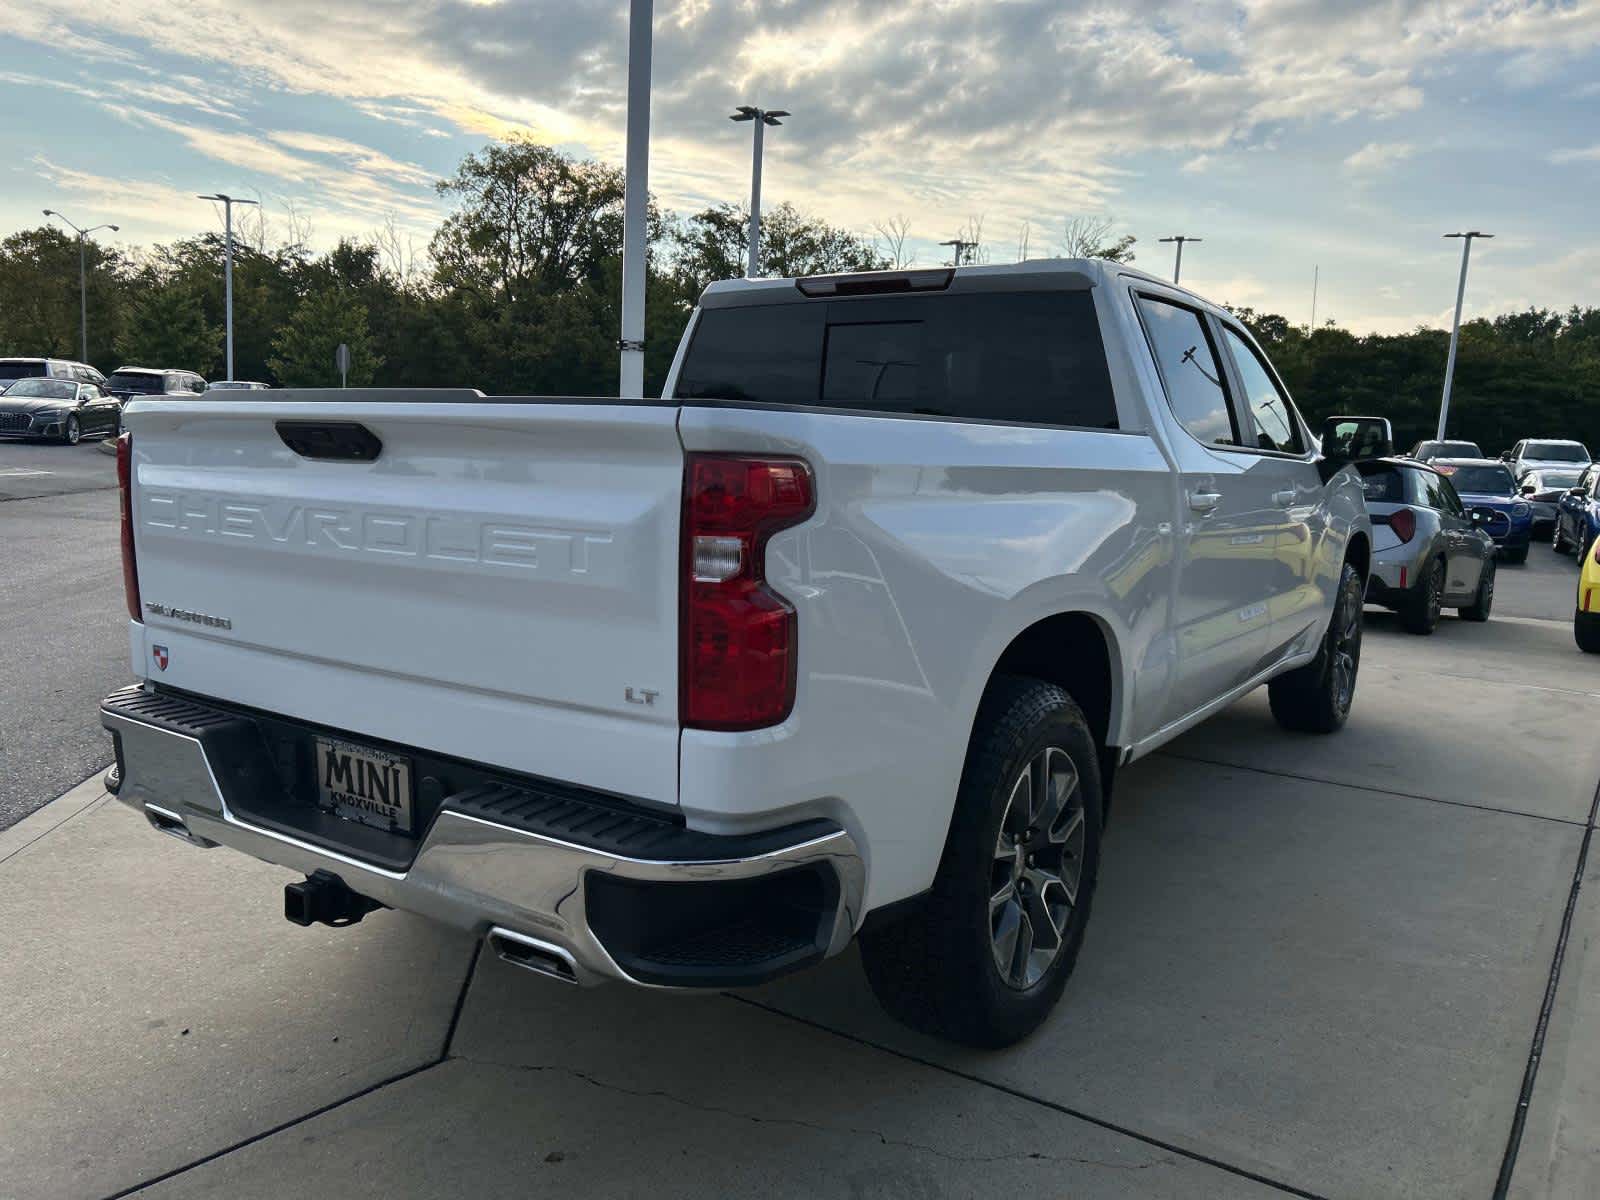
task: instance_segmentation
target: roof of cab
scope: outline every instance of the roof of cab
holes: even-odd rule
[[[952,267],[911,267],[871,272],[851,272],[816,276],[718,280],[707,285],[698,301],[703,309],[804,302],[811,299],[851,298],[868,294],[914,295],[919,293],[1036,290],[1084,290],[1129,278],[1187,298],[1197,305],[1219,314],[1227,310],[1187,289],[1133,267],[1106,259],[1033,259],[1017,263]],[[828,287],[841,283],[853,286],[844,296]],[[870,286],[877,281],[885,285],[881,291]],[[807,294],[807,284],[816,289]],[[902,280],[910,285],[894,286]]]

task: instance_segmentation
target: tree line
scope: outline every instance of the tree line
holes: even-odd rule
[[[520,138],[471,153],[437,189],[452,207],[420,256],[391,228],[314,254],[300,229],[270,247],[265,236],[236,242],[234,278],[235,376],[286,386],[334,386],[334,349],[341,341],[352,348],[351,384],[385,386],[473,386],[490,393],[601,395],[615,391],[621,267],[623,176],[619,169]],[[1588,398],[1600,393],[1600,309],[1532,310],[1463,325],[1452,405],[1451,435],[1475,439],[1491,454],[1525,436],[1572,436],[1600,447],[1600,415]],[[222,235],[210,233],[136,252],[87,243],[89,360],[107,372],[123,364],[189,368],[214,379],[223,373]],[[1330,322],[1312,331],[1276,314],[1243,309],[1237,312],[1262,342],[1310,420],[1338,412],[1389,416],[1402,447],[1433,433],[1449,333],[1425,328],[1399,335],[1357,335]],[[707,282],[743,274],[748,213],[728,203],[682,215],[651,205],[649,220],[645,386],[660,390],[689,311]],[[78,249],[74,238],[48,224],[0,240],[0,355],[78,356]],[[763,211],[762,272],[788,276],[911,265],[904,218],[886,221],[868,238],[782,205]],[[1132,260],[1134,241],[1102,218],[1076,218],[1047,250],[1025,226],[1015,257],[1051,251]],[[992,257],[977,216],[962,232],[984,262]]]

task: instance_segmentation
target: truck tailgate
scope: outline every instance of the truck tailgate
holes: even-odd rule
[[[674,408],[583,403],[381,400],[368,393],[318,393],[318,402],[219,400],[140,402],[124,416],[132,436],[136,557],[145,625],[133,625],[135,672],[193,692],[448,755],[662,802],[676,803],[679,525],[683,462]],[[372,462],[304,457],[284,443],[278,421],[358,422],[383,444]]]

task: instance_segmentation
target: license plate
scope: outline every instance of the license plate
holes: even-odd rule
[[[411,765],[409,758],[331,738],[315,737],[315,763],[320,806],[339,816],[375,827],[409,834],[413,832],[413,815]]]

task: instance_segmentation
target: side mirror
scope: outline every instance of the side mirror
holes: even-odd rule
[[[1394,454],[1392,427],[1386,418],[1358,416],[1333,416],[1325,419],[1322,426],[1322,452],[1324,460],[1331,466],[1340,466],[1356,460],[1389,457]]]
[[[1520,488],[1520,495],[1535,495],[1537,490],[1533,484],[1529,483],[1524,483]]]
[[[1502,451],[1499,457],[1500,461],[1506,462],[1510,462],[1514,460],[1513,452],[1510,450]]]

